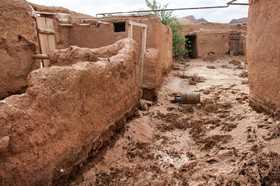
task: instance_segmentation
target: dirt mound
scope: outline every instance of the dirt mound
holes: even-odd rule
[[[27,84],[26,80],[27,76],[32,70],[33,65],[34,61],[32,58],[32,54],[36,52],[38,48],[37,44],[36,31],[36,25],[34,19],[30,16],[31,9],[26,1],[12,0],[1,0],[0,7],[1,12],[0,17],[0,61],[1,65],[0,84],[0,100],[10,95],[24,92],[26,88]]]

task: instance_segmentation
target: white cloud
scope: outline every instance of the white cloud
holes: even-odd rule
[[[43,5],[50,6],[59,6],[64,7],[77,12],[88,14],[94,16],[98,13],[118,12],[125,11],[131,11],[143,9],[147,9],[146,5],[144,0],[117,0],[119,1],[111,0],[78,0],[80,1],[74,0],[27,0],[30,2]],[[174,14],[178,17],[184,17],[189,15],[193,15],[197,18],[204,18],[209,21],[216,22],[228,22],[232,19],[247,17],[248,11],[248,6],[231,6],[228,8],[221,9],[199,10],[189,11],[191,10],[174,11]],[[174,0],[157,0],[162,4],[170,3],[169,4],[168,8],[184,8],[191,7],[214,6],[221,6],[225,5],[229,0]],[[243,3],[248,3],[248,0],[238,0],[238,2]]]

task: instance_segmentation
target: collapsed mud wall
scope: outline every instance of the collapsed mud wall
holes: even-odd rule
[[[266,1],[250,0],[248,27],[247,53],[249,82],[250,86],[250,103],[256,110],[261,111],[263,110],[269,113],[276,115],[280,118],[280,49],[280,39],[279,35],[280,31],[280,20],[279,18],[280,14],[279,10],[280,4],[280,0],[272,0]]]
[[[202,23],[193,25],[189,24],[183,25],[183,29],[182,31],[183,35],[187,37],[190,36],[195,38],[191,40],[192,44],[191,45],[195,43],[195,46],[193,46],[192,51],[196,53],[191,55],[195,56],[193,57],[198,57],[205,58],[213,56],[219,56],[228,54],[235,55],[246,55],[246,24],[232,24],[210,23]]]
[[[105,61],[86,59],[69,62],[67,66],[53,66],[36,70],[31,72],[28,77],[28,87],[25,94],[11,96],[0,102],[0,185],[47,185],[60,178],[69,175],[74,167],[81,166],[88,156],[94,156],[102,146],[110,141],[115,132],[120,132],[124,128],[123,124],[126,123],[122,119],[138,105],[140,96],[139,69],[137,63],[137,43],[129,39],[125,39],[114,44],[111,48],[118,48],[117,53],[111,56],[104,51],[109,49],[105,48],[96,51],[92,49],[89,53],[93,53],[93,55],[106,57],[110,60]],[[58,63],[68,54],[72,52],[70,48],[67,50],[58,50],[51,54],[51,60],[52,64]],[[81,49],[80,54],[76,48],[82,59],[85,54]],[[5,141],[5,145],[1,144]]]
[[[18,0],[1,0],[0,5],[0,62],[1,66],[0,67],[1,74],[0,72],[0,100],[10,95],[24,92],[26,88],[27,84],[26,80],[27,76],[32,70],[33,65],[34,61],[32,58],[32,54],[37,52],[38,48],[36,33],[36,24],[34,19],[30,15],[31,9],[26,1]]]

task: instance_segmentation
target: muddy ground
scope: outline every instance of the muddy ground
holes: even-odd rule
[[[280,127],[279,122],[264,114],[255,112],[249,105],[248,101],[249,91],[245,58],[239,57],[234,58],[226,57],[206,60],[198,59],[185,62],[186,66],[185,76],[183,76],[184,64],[175,63],[172,71],[166,79],[160,92],[157,104],[143,100],[135,118],[127,124],[126,131],[123,136],[119,138],[103,156],[96,159],[88,164],[81,175],[76,177],[71,185],[185,185],[214,185],[218,184],[233,185],[245,184],[262,185],[280,184]],[[201,92],[201,102],[196,104],[180,104],[171,102],[176,94],[191,91]]]

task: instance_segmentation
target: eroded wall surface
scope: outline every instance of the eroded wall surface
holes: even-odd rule
[[[163,77],[167,74],[170,69],[172,65],[173,58],[172,47],[173,47],[172,40],[172,33],[171,28],[162,25],[158,19],[155,19],[153,23],[154,27],[153,28],[147,27],[150,32],[148,39],[150,42],[155,39],[154,46],[149,46],[146,52],[145,57],[143,87],[143,98],[150,100],[157,100],[158,92],[161,86],[163,79]]]
[[[280,5],[280,1],[276,0],[261,1],[257,0],[250,0],[248,31],[247,52],[248,68],[248,72],[250,88],[250,103],[256,110],[261,111],[263,110],[276,115],[280,116],[280,43],[280,39],[279,35],[280,31],[280,14],[279,9]]]
[[[184,36],[196,36],[197,57],[205,58],[213,56],[220,56],[230,54],[232,49],[231,40],[236,39],[237,44],[236,51],[236,55],[246,55],[246,25],[236,24],[209,23],[199,23],[201,24],[190,25],[192,24],[183,25],[183,29],[182,32]]]
[[[16,93],[21,93],[25,91],[27,84],[26,78],[28,74],[32,71],[33,63],[32,54],[37,52],[38,48],[36,33],[36,25],[34,19],[30,15],[31,9],[28,3],[24,1],[12,0],[1,0],[0,5],[0,49],[0,80],[0,99]]]
[[[0,185],[47,185],[60,178],[69,175],[73,168],[82,165],[88,156],[94,156],[103,145],[107,142],[118,132],[124,129],[125,117],[139,104],[140,92],[139,69],[137,63],[137,45],[135,41],[128,39],[119,41],[110,47],[90,51],[86,54],[101,56],[109,58],[109,60],[104,61],[82,58],[85,54],[82,49],[79,53],[76,49],[83,60],[69,61],[67,66],[53,66],[36,70],[30,73],[28,79],[28,88],[25,94],[10,96],[0,103],[0,141],[7,135],[9,139],[7,147],[0,146]],[[52,64],[58,63],[73,52],[71,48],[63,50],[58,50],[51,54],[51,60]],[[114,55],[105,52],[111,49],[118,49]]]

